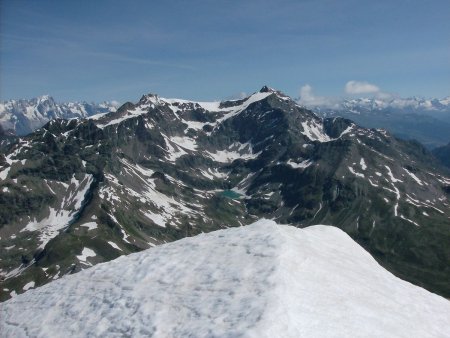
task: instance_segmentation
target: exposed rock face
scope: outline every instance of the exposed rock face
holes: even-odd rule
[[[439,159],[442,164],[450,168],[450,142],[448,145],[440,147],[433,149],[432,153]]]

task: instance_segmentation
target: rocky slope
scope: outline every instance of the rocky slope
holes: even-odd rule
[[[437,157],[442,164],[450,168],[450,143],[447,145],[433,149],[432,153]]]
[[[223,230],[177,241],[109,262],[72,276],[67,276],[50,284],[28,292],[2,304],[0,311],[0,325],[3,334],[9,337],[52,337],[62,332],[71,337],[284,337],[447,337],[450,321],[450,303],[445,299],[395,277],[378,265],[374,259],[342,231],[334,227],[317,225],[302,229],[277,224],[272,221],[262,220],[249,226]],[[87,254],[94,250],[84,247],[83,254],[88,262],[93,258]]]
[[[450,218],[450,176],[428,151],[417,143],[398,140],[384,131],[358,127],[352,121],[340,118],[321,119],[281,93],[266,87],[243,100],[207,103],[161,98],[152,94],[144,95],[137,104],[127,103],[113,113],[80,120],[54,120],[32,134],[11,144],[0,160],[0,198],[1,298],[5,299],[32,284],[36,286],[116,257],[187,236],[231,226],[245,225],[262,216],[301,227],[317,223],[332,224],[342,229],[371,253],[384,267],[401,277],[449,298]]]
[[[27,100],[23,99],[19,100],[12,100],[0,102],[0,124],[5,130],[9,130],[18,135],[25,135],[30,133],[36,129],[41,127],[52,119],[58,119],[85,118],[96,114],[112,112],[116,110],[116,103],[110,103],[106,102],[99,104],[82,102],[68,103],[56,103],[52,97],[47,95]]]

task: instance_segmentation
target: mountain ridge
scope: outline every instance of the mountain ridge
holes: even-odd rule
[[[438,337],[445,336],[450,319],[450,303],[445,299],[397,278],[379,266],[374,259],[341,230],[331,226],[317,225],[302,229],[278,224],[268,220],[261,220],[248,226],[222,230],[187,238],[114,260],[25,293],[2,304],[0,322],[6,335],[18,337],[47,337],[62,331],[73,337],[96,337],[117,335],[165,337],[170,336],[193,336],[296,337],[302,336],[327,337],[369,336],[382,337]],[[92,262],[93,250],[85,246],[82,259]]]
[[[439,99],[435,98],[429,99],[418,97],[403,98],[389,96],[389,97],[342,99],[322,99],[318,100],[313,98],[298,99],[299,104],[324,117],[340,116],[351,119],[363,126],[371,128],[386,128],[399,137],[405,139],[416,139],[430,148],[446,145],[450,140],[447,135],[450,128],[450,97]],[[119,105],[115,101],[98,104],[85,102],[65,103],[56,103],[50,95],[45,95],[28,100],[23,99],[0,102],[0,122],[6,130],[11,130],[19,135],[25,135],[40,127],[53,118],[83,118],[97,114],[103,114],[117,109]],[[40,103],[50,102],[51,107],[39,108]],[[277,91],[265,85],[262,89]],[[197,102],[193,100],[178,100],[188,102]],[[33,111],[37,111],[37,115],[33,115]],[[39,110],[45,110],[43,115]],[[143,95],[142,100],[147,95]]]
[[[39,286],[66,274],[82,270],[94,264],[180,238],[229,226],[246,225],[262,216],[301,227],[319,223],[332,224],[344,230],[373,255],[380,263],[398,276],[443,295],[450,293],[446,282],[450,273],[446,261],[450,251],[445,244],[450,237],[448,222],[450,215],[448,171],[440,166],[428,151],[416,143],[398,140],[382,130],[360,128],[350,120],[339,118],[322,119],[280,92],[264,88],[244,99],[210,103],[161,98],[156,95],[146,95],[136,104],[126,103],[115,112],[79,120],[52,120],[42,128],[10,145],[1,160],[0,175],[0,245],[5,251],[0,266],[6,298],[32,281]],[[97,256],[88,263],[79,259],[86,244],[95,250]]]

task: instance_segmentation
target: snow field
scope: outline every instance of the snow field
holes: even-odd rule
[[[333,227],[320,225],[302,229],[276,224],[272,221],[262,220],[248,226],[224,230],[189,238],[116,259],[27,292],[3,303],[0,309],[0,325],[6,337],[58,337],[62,332],[71,337],[144,337],[371,337],[447,337],[450,323],[450,303],[443,298],[397,278],[379,266],[374,259],[341,230]]]

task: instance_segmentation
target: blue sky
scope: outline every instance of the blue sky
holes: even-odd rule
[[[137,101],[142,94],[152,92],[162,96],[206,100],[224,99],[256,91],[265,83],[297,98],[302,87],[323,96],[368,95],[380,92],[409,96],[442,97],[450,95],[450,1],[392,0],[366,1],[362,0],[238,1],[87,1],[47,1],[1,0],[1,20],[0,99],[29,98],[48,93],[59,101],[76,100],[99,101],[108,100]],[[348,81],[361,85],[368,91],[349,91]]]

